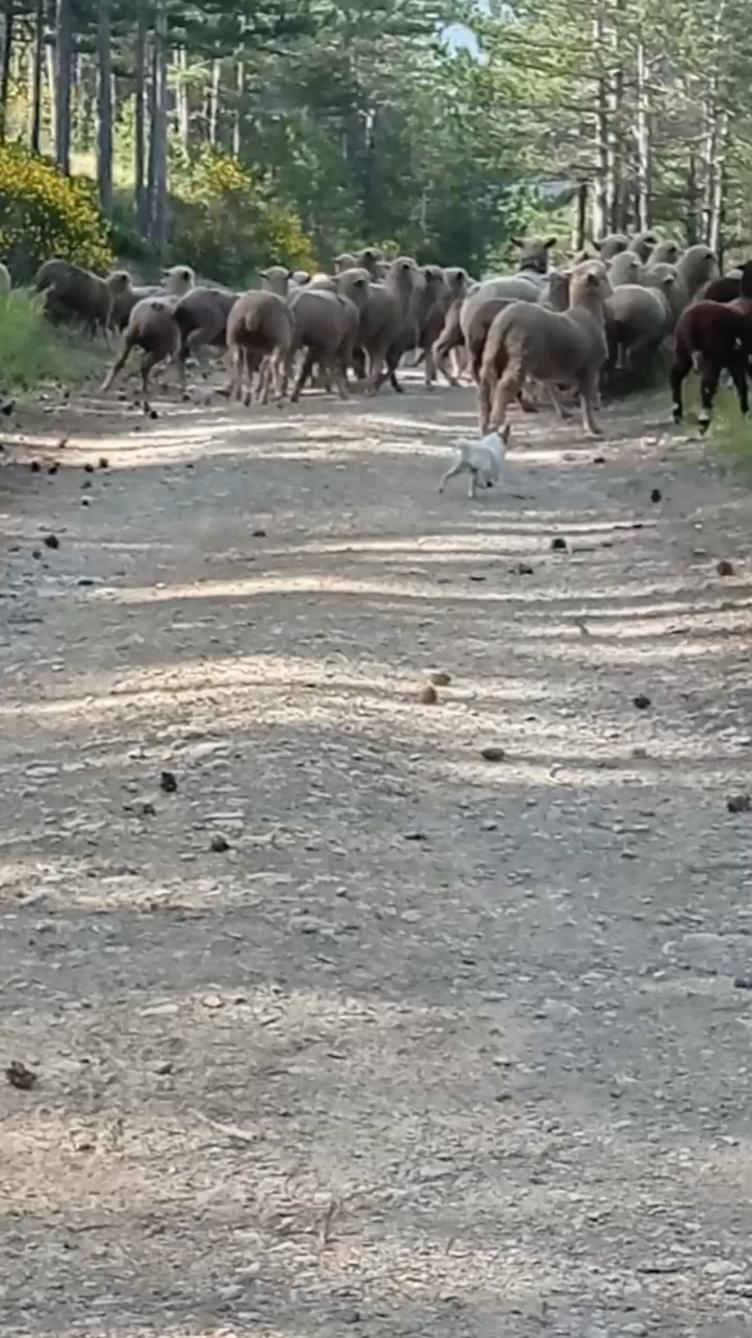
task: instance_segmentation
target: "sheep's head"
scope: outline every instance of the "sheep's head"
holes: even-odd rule
[[[344,252],[333,258],[333,267],[335,273],[342,273],[349,269],[356,267],[357,263],[355,255],[351,253]]]
[[[602,306],[613,291],[605,264],[600,261],[589,261],[572,268],[570,282],[570,305]]]
[[[465,269],[461,267],[450,267],[444,270],[445,277],[450,293],[453,298],[463,296],[467,289],[469,277]]]
[[[510,242],[521,251],[518,267],[520,271],[529,270],[535,273],[544,275],[548,272],[550,260],[550,251],[556,244],[556,236],[545,240],[535,237],[525,240],[512,237]]]
[[[422,271],[428,293],[434,297],[438,296],[447,289],[447,283],[444,271],[439,265],[429,265],[423,267]]]
[[[638,282],[641,274],[642,268],[639,256],[633,251],[619,253],[610,263],[609,274],[612,285],[617,286],[624,284],[633,284]]]
[[[264,289],[282,297],[287,296],[288,288],[292,273],[287,266],[279,265],[273,265],[260,272]]]
[[[115,271],[108,276],[107,281],[107,285],[114,296],[118,296],[128,292],[131,288],[131,278],[127,271]]]
[[[163,283],[167,292],[177,295],[181,295],[189,291],[195,284],[195,273],[189,266],[175,266],[163,271]]]
[[[629,248],[629,239],[625,234],[613,233],[593,241],[593,246],[598,252],[601,259],[607,261]]]
[[[557,269],[550,272],[547,279],[547,292],[541,295],[541,301],[547,301],[550,307],[557,311],[565,311],[569,303],[571,273],[570,269]]]
[[[362,310],[369,298],[371,281],[368,271],[361,267],[351,267],[341,273],[337,277],[337,291],[339,295],[349,298],[358,309]]]
[[[383,260],[383,253],[375,247],[365,247],[352,258],[355,267],[359,267],[366,268],[374,278],[377,276],[379,263]]]

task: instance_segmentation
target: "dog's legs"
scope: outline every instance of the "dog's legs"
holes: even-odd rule
[[[447,482],[451,479],[458,476],[467,470],[468,467],[466,461],[460,458],[448,469],[442,478],[438,489],[439,493],[443,493]]]
[[[471,500],[475,500],[478,477],[478,471],[471,466],[470,469],[470,478],[468,486],[468,498]]]

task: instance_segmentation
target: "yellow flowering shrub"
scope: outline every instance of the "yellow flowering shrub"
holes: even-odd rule
[[[173,260],[187,263],[218,281],[241,284],[249,283],[254,271],[271,263],[284,263],[293,268],[310,268],[314,265],[311,241],[305,234],[295,213],[272,199],[265,183],[230,157],[206,148],[193,162],[184,165],[173,181],[171,251]]]
[[[112,263],[106,224],[98,208],[92,183],[86,180],[66,178],[47,160],[31,155],[19,146],[0,146],[0,259],[10,267],[16,283],[30,280],[42,262],[54,256],[70,260],[96,270],[107,270]]]

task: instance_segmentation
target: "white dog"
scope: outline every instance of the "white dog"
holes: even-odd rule
[[[442,494],[448,480],[466,472],[470,475],[468,493],[469,499],[475,499],[477,484],[489,487],[499,480],[506,451],[506,442],[502,440],[498,431],[493,431],[479,440],[460,440],[455,443],[455,461],[443,477],[438,490]]]

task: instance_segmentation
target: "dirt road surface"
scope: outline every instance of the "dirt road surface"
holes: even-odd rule
[[[0,1330],[6,1338],[494,1338],[749,1335],[751,1322],[752,813],[727,811],[727,798],[752,790],[750,496],[693,445],[663,437],[664,399],[607,412],[603,447],[545,415],[524,420],[501,487],[470,503],[459,480],[444,498],[435,491],[452,437],[473,425],[472,393],[417,389],[344,405],[314,394],[296,410],[172,407],[153,422],[94,402],[82,417],[62,408],[43,425],[70,438],[59,452],[4,453],[0,735],[1,1068],[19,1061],[39,1076],[29,1091],[0,1078]],[[433,705],[418,700],[432,672],[452,675]]]

